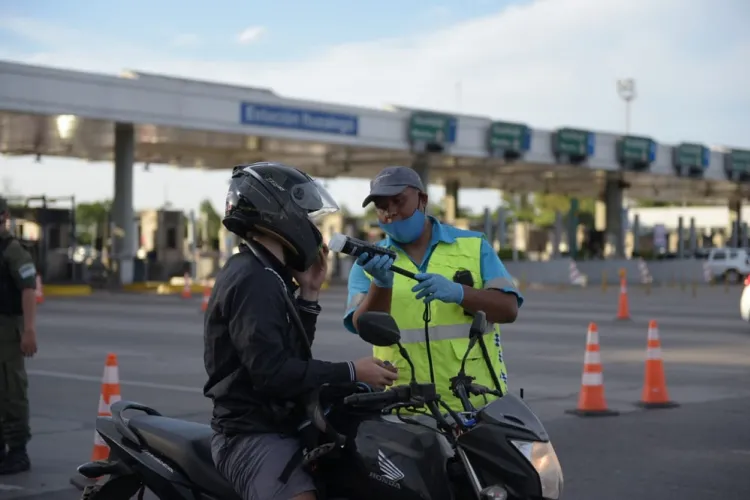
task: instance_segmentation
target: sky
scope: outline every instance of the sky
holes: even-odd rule
[[[81,0],[0,1],[0,59],[65,68],[114,74],[127,69],[273,89],[281,96],[379,108],[391,104],[524,122],[548,130],[562,125],[614,132],[624,129],[624,106],[615,89],[618,78],[635,78],[638,94],[632,110],[631,133],[651,136],[663,143],[690,141],[750,149],[750,10],[748,0],[515,0],[380,0],[376,2],[277,0],[273,3],[248,0],[181,1],[133,0],[121,4]],[[6,158],[0,159],[0,189],[26,195],[75,196],[82,202],[112,197],[114,186],[112,165],[58,159]],[[207,172],[152,166],[149,172],[135,167],[135,208],[155,208],[168,202],[181,209],[194,209],[207,197],[218,209],[223,205],[229,171]],[[339,202],[356,212],[368,190],[367,179],[328,181],[329,189]],[[496,191],[461,190],[459,204],[477,211],[500,200]],[[433,201],[443,196],[442,188],[430,187]]]

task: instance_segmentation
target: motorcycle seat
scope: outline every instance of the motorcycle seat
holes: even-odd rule
[[[211,438],[214,431],[207,425],[159,416],[139,415],[132,417],[127,424],[141,438],[152,453],[176,466],[198,487],[214,497],[229,500],[242,500],[231,485],[219,474],[214,465],[211,453]]]

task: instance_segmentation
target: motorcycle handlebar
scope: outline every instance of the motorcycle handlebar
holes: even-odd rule
[[[387,391],[371,393],[355,394],[345,397],[343,401],[346,405],[368,404],[391,403],[400,402],[404,397],[395,390],[389,390]]]
[[[415,388],[410,385],[397,385],[388,390],[374,393],[355,394],[345,397],[343,401],[345,405],[385,404],[406,403],[414,400],[414,397],[420,395],[415,393]],[[418,384],[417,388],[422,387]]]
[[[471,395],[479,396],[488,394],[493,395],[498,397],[502,397],[502,393],[500,391],[478,384],[472,383],[464,387]]]
[[[343,398],[343,404],[352,406],[381,405],[387,406],[400,403],[413,404],[421,406],[426,404],[439,422],[442,420],[444,427],[449,428],[448,424],[443,420],[438,406],[443,405],[459,425],[460,420],[448,406],[441,402],[433,384],[411,384],[395,386],[386,391],[366,393],[357,393],[348,395]],[[314,393],[307,404],[307,413],[313,425],[333,439],[336,444],[343,444],[345,438],[337,433],[329,424],[320,406],[320,394],[322,387]],[[500,392],[478,384],[471,383],[470,380],[456,380],[452,387],[454,394],[460,394],[461,402],[468,401],[468,394],[480,396],[487,394],[502,396]],[[470,411],[469,407],[464,410]]]

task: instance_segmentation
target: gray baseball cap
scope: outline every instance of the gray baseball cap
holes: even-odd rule
[[[387,197],[396,195],[400,193],[409,186],[425,193],[425,189],[421,179],[417,172],[411,168],[402,166],[392,166],[384,168],[370,183],[370,192],[363,202],[362,207],[365,207],[377,197]]]

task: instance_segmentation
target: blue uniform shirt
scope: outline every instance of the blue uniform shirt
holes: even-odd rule
[[[480,262],[482,282],[486,283],[493,279],[504,278],[512,282],[512,278],[492,247],[482,233],[460,229],[449,225],[442,224],[436,219],[430,216],[433,226],[432,237],[426,253],[422,263],[413,262],[423,274],[426,270],[431,256],[436,246],[441,243],[446,244],[453,244],[457,237],[465,237],[469,236],[482,237]],[[353,314],[357,306],[352,301],[355,296],[368,293],[371,281],[361,266],[355,263],[351,269],[348,281],[348,287],[347,310],[343,320],[345,328],[352,333],[357,334],[353,324]],[[500,290],[506,293],[514,294],[517,298],[519,308],[524,302],[523,296],[514,288],[505,288]],[[378,246],[387,247],[391,245],[399,246],[387,236],[379,242]]]

